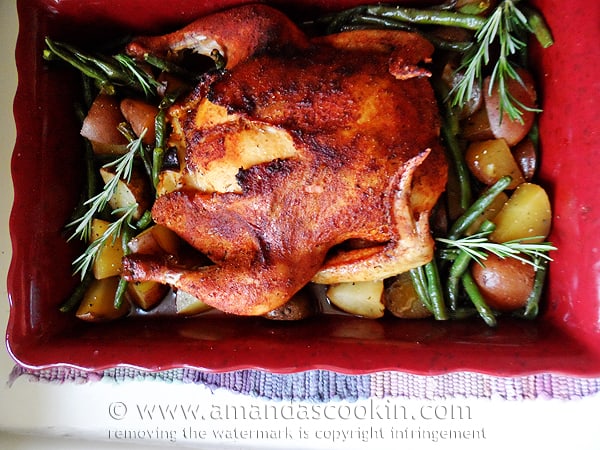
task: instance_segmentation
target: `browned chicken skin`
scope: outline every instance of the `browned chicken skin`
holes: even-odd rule
[[[173,131],[171,139],[185,157],[176,186],[161,189],[152,211],[154,220],[170,228],[213,261],[214,265],[186,269],[158,257],[134,254],[125,258],[125,277],[130,280],[156,280],[184,290],[222,311],[244,315],[260,315],[280,306],[309,281],[328,283],[384,278],[424,264],[433,257],[433,245],[428,226],[430,212],[445,186],[447,167],[438,136],[439,120],[435,99],[425,71],[417,64],[430,58],[433,48],[427,41],[414,34],[386,31],[355,31],[309,40],[294,24],[278,12],[264,5],[250,5],[208,16],[173,34],[152,38],[140,38],[127,48],[132,56],[150,52],[166,56],[190,46],[207,55],[215,48],[227,58],[226,70],[207,75],[186,100],[169,111]],[[360,248],[344,249],[343,243],[361,241]]]

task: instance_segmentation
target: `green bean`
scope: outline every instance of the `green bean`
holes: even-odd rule
[[[537,40],[543,48],[547,48],[553,45],[554,41],[550,30],[544,19],[540,13],[536,10],[532,8],[528,7],[524,7],[522,11],[526,14],[528,24]]]
[[[55,56],[70,64],[85,75],[97,81],[105,92],[113,95],[115,91],[113,84],[107,76],[105,72],[88,64],[78,56],[79,53],[74,53],[71,47],[61,43],[53,41],[49,38],[45,38],[45,42],[48,49],[43,52],[43,56],[46,60],[50,60]]]
[[[493,5],[492,0],[473,0],[469,2],[463,2],[463,5],[457,9],[457,11],[466,14],[471,14],[480,15],[484,13],[490,9]]]
[[[124,300],[127,289],[128,284],[127,280],[124,279],[126,278],[120,278],[118,283],[114,301],[114,309],[118,309],[121,307]]]
[[[481,317],[488,326],[495,327],[496,325],[496,319],[493,312],[486,303],[469,271],[466,271],[461,278],[465,291]]]
[[[504,191],[511,181],[511,176],[503,176],[478,198],[455,222],[452,226],[448,234],[448,239],[457,239],[473,224],[482,213],[494,200],[500,193]]]
[[[446,292],[451,309],[455,310],[457,306],[459,293],[458,292],[459,283],[463,275],[468,269],[472,259],[471,255],[467,252],[463,250],[460,250],[453,263],[450,268],[446,288]],[[480,227],[478,231],[479,233],[488,232],[492,232],[495,228],[495,224],[490,221],[485,221]]]
[[[533,288],[527,300],[525,308],[523,312],[523,317],[527,319],[532,319],[538,316],[539,310],[539,303],[545,282],[548,265],[548,260],[541,258],[539,260],[535,275]]]
[[[135,228],[139,231],[143,230],[149,226],[152,222],[152,217],[151,212],[150,210],[146,210],[141,217],[135,224]]]
[[[224,55],[216,49],[213,49],[210,54],[210,56],[213,60],[215,64],[215,66],[217,70],[221,70],[225,68],[226,64],[226,60]]]
[[[159,181],[159,174],[162,168],[164,155],[165,135],[166,128],[165,113],[165,109],[160,109],[155,118],[155,131],[156,135],[155,144],[152,155],[152,173],[151,177],[153,185],[156,189]]]
[[[427,309],[433,313],[433,310],[427,289],[426,282],[426,278],[423,266],[419,266],[409,271],[410,277],[412,281],[415,291],[417,295],[421,301],[427,308]]]
[[[435,259],[424,265],[424,269],[427,281],[428,294],[433,314],[436,320],[447,320],[448,318],[441,286],[441,282]]]
[[[486,18],[470,14],[465,14],[451,11],[435,10],[429,10],[405,7],[397,6],[373,5],[366,7],[366,12],[374,15],[421,25],[438,25],[464,28],[470,30],[478,30],[485,24]]]
[[[354,15],[347,22],[340,25],[340,28],[334,31],[346,31],[356,29],[362,29],[366,27],[377,27],[385,29],[399,30],[418,33],[428,40],[437,48],[441,50],[446,50],[460,52],[465,52],[472,47],[473,43],[469,41],[452,41],[441,38],[430,33],[426,33],[404,22],[389,18],[370,15]]]
[[[330,32],[338,32],[356,29],[362,29],[375,27],[385,29],[399,30],[403,31],[416,32],[417,30],[413,27],[405,23],[391,19],[368,15],[353,15],[346,21],[337,25],[339,28],[335,30],[330,30]]]
[[[96,81],[105,92],[112,95],[116,92],[115,85],[125,86],[144,93],[148,97],[154,95],[160,84],[146,72],[137,66],[136,62],[126,54],[118,54],[110,57],[102,55],[95,55],[89,54],[67,44],[46,38],[45,42],[47,47],[42,54],[47,61],[57,57],[68,63],[88,77]]]
[[[446,112],[443,125],[441,131],[443,138],[450,155],[459,185],[460,193],[460,205],[463,210],[466,210],[472,202],[472,192],[469,171],[464,158],[462,149],[457,139],[456,134],[452,131],[457,125],[458,121],[456,117],[452,112],[449,106],[446,104],[445,108]]]
[[[152,154],[152,161],[151,180],[154,187],[158,185],[160,170],[161,172],[164,156],[164,151],[166,139],[166,111],[177,99],[181,92],[177,91],[168,94],[162,99],[159,105],[159,111],[155,118],[155,145]]]
[[[467,209],[472,203],[472,190],[469,170],[466,164],[463,151],[457,137],[460,132],[460,127],[459,120],[453,109],[447,100],[449,93],[448,86],[439,79],[435,78],[432,82],[442,110],[442,121],[441,133],[453,167],[459,185],[460,199],[460,206],[463,211]]]
[[[69,297],[60,305],[59,310],[64,313],[69,312],[73,309],[80,304],[87,289],[93,280],[94,278],[92,271],[87,271],[78,285]]]
[[[128,283],[123,277],[121,277],[118,284],[114,299],[114,308],[119,309],[123,303]],[[129,226],[125,225],[122,229],[121,236],[121,244],[124,256],[128,255],[131,252],[128,245],[132,237],[133,232],[133,228]]]

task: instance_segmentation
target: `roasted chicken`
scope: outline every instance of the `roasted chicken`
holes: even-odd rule
[[[361,30],[310,39],[282,13],[262,4],[242,6],[205,17],[176,32],[162,36],[137,38],[126,49],[134,58],[149,53],[173,59],[186,48],[209,56],[216,51],[227,61],[223,70],[207,73],[187,98],[169,109],[170,143],[178,148],[182,168],[158,188],[159,195],[152,209],[153,220],[173,230],[213,263],[185,266],[173,257],[131,254],[124,259],[124,276],[129,280],[155,280],[189,292],[221,311],[242,315],[261,315],[284,304],[306,284],[381,279],[424,264],[434,256],[429,227],[430,213],[446,185],[447,165],[439,139],[440,119],[425,65],[432,56],[433,46],[417,34],[397,31]]]

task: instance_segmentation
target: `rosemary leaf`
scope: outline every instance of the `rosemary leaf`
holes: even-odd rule
[[[488,254],[493,254],[501,258],[512,258],[531,265],[538,271],[541,267],[541,260],[551,261],[553,259],[547,254],[551,251],[556,250],[555,246],[548,242],[535,243],[526,241],[537,240],[541,238],[538,236],[498,243],[493,242],[488,239],[490,232],[481,232],[459,239],[436,238],[436,240],[444,244],[450,248],[455,248],[463,251],[479,264],[483,264]]]
[[[81,240],[85,241],[89,241],[92,221],[97,214],[104,210],[110,199],[114,195],[120,179],[129,180],[133,169],[133,165],[136,155],[143,150],[142,140],[144,133],[142,133],[140,137],[131,141],[128,145],[128,152],[113,161],[107,163],[102,167],[115,167],[115,176],[106,183],[101,191],[83,203],[87,209],[84,214],[67,224],[68,228],[76,227],[68,240],[71,240],[77,237]]]
[[[494,10],[475,34],[475,45],[466,52],[461,64],[457,70],[464,72],[464,76],[450,92],[449,100],[452,106],[463,106],[472,96],[473,86],[481,84],[484,69],[490,64],[492,49],[497,48],[499,55],[492,68],[490,79],[490,90],[498,88],[500,96],[500,118],[505,111],[511,120],[522,122],[522,112],[529,109],[510,95],[506,87],[508,80],[513,79],[520,81],[513,59],[525,50],[527,44],[525,40],[528,34],[534,33],[527,16],[516,6],[517,0],[503,0]]]
[[[123,226],[132,227],[131,222],[133,216],[137,210],[139,204],[135,203],[126,208],[115,209],[112,214],[120,216],[115,221],[111,223],[102,236],[99,237],[90,243],[84,252],[73,262],[74,274],[80,273],[83,279],[86,273],[88,273],[100,251],[108,241],[114,242],[117,237],[123,232]]]

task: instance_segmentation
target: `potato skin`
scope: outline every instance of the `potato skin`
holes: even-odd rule
[[[518,260],[511,258],[502,259],[494,255],[489,255],[484,262],[484,266],[474,262],[471,268],[471,272],[474,279],[488,305],[492,308],[501,311],[509,311],[524,307],[531,292],[534,285],[535,271],[532,265],[524,263]]]
[[[490,236],[490,241],[501,243],[508,241],[526,239],[530,242],[541,242],[549,235],[552,219],[552,211],[549,198],[544,188],[537,184],[531,183],[521,183],[508,199],[502,208],[492,220],[496,226],[495,230]]]
[[[488,186],[493,184],[503,176],[509,175],[513,179],[507,189],[514,189],[519,185],[525,181],[518,165],[510,149],[505,140],[501,139],[492,139],[494,140],[478,141],[470,144],[465,154],[465,160],[472,174],[480,181]]]
[[[305,288],[297,293],[285,304],[265,314],[264,317],[271,320],[288,321],[293,321],[305,319],[314,315],[318,312],[318,306],[317,301],[312,294]]]
[[[397,276],[390,285],[385,288],[384,299],[386,308],[391,314],[397,317],[407,319],[417,319],[429,317],[433,315],[421,301],[414,289],[414,286],[408,273],[402,273]]]
[[[80,134],[90,141],[96,154],[105,155],[117,155],[126,153],[128,141],[118,130],[119,124],[125,120],[119,108],[119,104],[115,97],[105,94],[99,94],[96,98],[89,110],[83,122]]]
[[[526,136],[533,124],[537,112],[535,112],[537,95],[535,89],[535,84],[532,76],[529,72],[519,68],[517,72],[521,79],[523,84],[515,79],[509,78],[507,82],[507,90],[514,99],[531,109],[522,110],[521,121],[517,120],[512,120],[504,110],[501,115],[500,106],[500,100],[501,96],[497,87],[494,88],[490,94],[489,90],[490,86],[490,77],[486,78],[483,83],[484,101],[488,117],[491,130],[494,136],[499,139],[505,139],[508,145],[512,147],[522,140]]]

